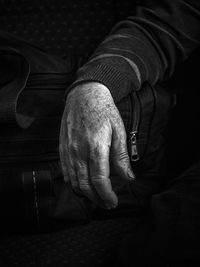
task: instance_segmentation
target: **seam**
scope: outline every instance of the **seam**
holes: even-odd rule
[[[37,191],[36,176],[36,172],[34,171],[32,172],[33,178],[33,182],[34,196],[35,203],[36,213],[36,217],[38,225],[39,225],[40,218],[39,217],[39,207],[38,202]]]
[[[98,60],[99,59],[111,57],[119,57],[124,59],[129,65],[132,69],[138,79],[140,84],[141,84],[141,75],[137,65],[134,62],[127,58],[121,55],[111,54],[107,53],[109,54],[105,54],[97,56],[94,58],[93,58],[87,63],[82,67],[82,69],[86,69],[84,68],[89,66],[88,65],[94,61]]]

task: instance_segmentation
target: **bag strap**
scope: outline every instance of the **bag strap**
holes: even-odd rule
[[[76,65],[71,55],[68,55],[67,60],[65,60],[55,55],[51,55],[47,53],[39,47],[33,45],[23,40],[0,30],[0,68],[1,72],[0,83],[0,125],[6,124],[27,128],[38,118],[45,118],[52,114],[52,116],[59,114],[61,109],[64,105],[64,94],[69,85],[73,80],[76,69]]]
[[[0,55],[6,56],[7,55],[8,57],[17,56],[20,58],[20,67],[16,69],[16,75],[14,79],[0,89],[0,123],[3,124],[7,123],[12,124],[16,124],[23,128],[27,128],[33,121],[34,119],[30,117],[20,114],[17,113],[17,103],[19,96],[25,87],[30,72],[30,68],[29,64],[25,58],[15,49],[11,47],[1,47],[0,50]]]

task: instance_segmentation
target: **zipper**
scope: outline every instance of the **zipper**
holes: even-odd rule
[[[138,145],[137,141],[139,125],[140,121],[141,111],[139,98],[137,94],[137,92],[134,92],[130,94],[131,102],[131,121],[129,137],[130,145],[130,158],[132,162],[135,162],[139,160],[140,158],[138,150]]]

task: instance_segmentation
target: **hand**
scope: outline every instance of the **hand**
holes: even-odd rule
[[[130,165],[129,157],[127,152],[126,135],[124,125],[118,110],[115,105],[112,97],[108,88],[101,84],[92,82],[85,84],[79,85],[70,92],[67,98],[66,104],[62,119],[60,135],[60,155],[65,181],[71,181],[72,186],[75,191],[84,195],[97,204],[109,209],[117,207],[118,201],[115,193],[112,189],[111,182],[109,178],[110,170],[109,160],[112,160],[116,170],[124,181],[133,180],[134,178]]]

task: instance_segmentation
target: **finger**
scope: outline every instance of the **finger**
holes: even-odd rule
[[[70,179],[71,184],[74,191],[79,194],[81,193],[79,186],[79,184],[76,171],[75,166],[75,164],[74,164],[72,159],[68,153],[68,171]]]
[[[102,144],[98,146],[97,146],[95,150],[91,153],[89,163],[90,177],[91,181],[99,196],[103,201],[105,204],[107,208],[114,208],[118,205],[118,200],[116,195],[112,189],[111,183],[109,177],[110,173],[109,160],[109,146],[107,145],[102,146]]]
[[[118,122],[118,126],[114,125],[113,132],[113,136],[111,150],[111,158],[117,172],[118,172],[119,176],[125,180],[131,181],[135,179],[135,176],[132,170],[128,153],[127,146],[127,140],[125,128],[122,120],[121,117],[119,121]]]
[[[59,148],[60,154],[61,164],[64,176],[64,180],[67,182],[71,182],[72,187],[74,191],[80,194],[80,190],[78,181],[77,176],[75,171],[75,167],[73,163],[74,149],[73,142],[72,142],[68,131],[67,126],[65,123],[64,116],[63,116],[61,124],[60,135],[59,140],[60,144]]]
[[[65,128],[64,126],[64,122],[62,118],[60,133],[59,140],[59,152],[61,164],[63,174],[64,178],[65,181],[68,182],[70,181],[70,178],[68,172],[67,162],[68,160],[66,156],[67,155],[66,150],[66,146],[68,141],[67,141]]]
[[[84,196],[85,196],[93,202],[97,204],[98,204],[98,199],[96,193],[93,188],[90,180],[89,177],[88,167],[87,162],[79,159],[79,160],[76,161],[76,165],[75,165],[77,177],[79,185],[80,190]]]
[[[70,156],[70,152],[66,145],[60,145],[60,151],[61,163],[64,175],[64,180],[67,182],[71,182],[72,187],[75,192],[79,194],[81,193],[80,191],[78,179],[76,174],[75,167],[73,163],[72,157]]]
[[[68,174],[67,160],[65,154],[65,152],[64,145],[60,144],[59,147],[60,160],[63,174],[65,182],[69,182],[70,181],[69,172]]]

